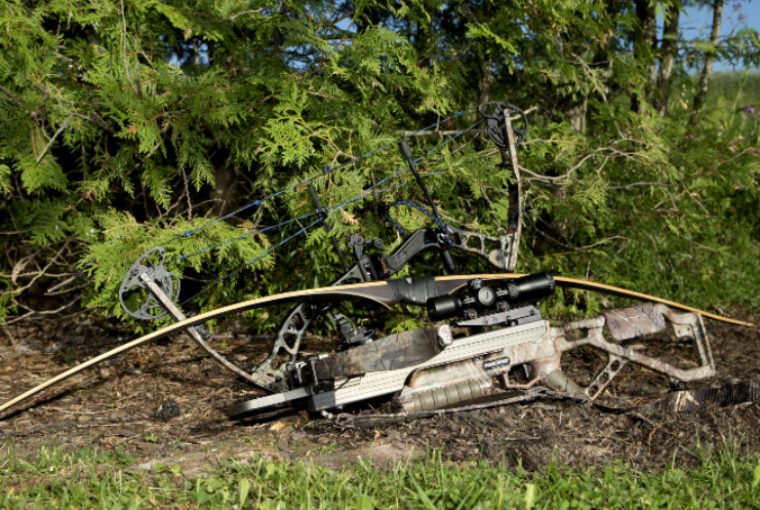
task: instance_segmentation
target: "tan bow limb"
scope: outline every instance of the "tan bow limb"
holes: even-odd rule
[[[376,281],[287,292],[240,302],[203,313],[152,332],[115,348],[67,370],[53,377],[0,405],[1,413],[54,385],[88,368],[119,354],[177,331],[228,315],[264,306],[296,301],[305,301],[311,299],[361,299],[374,301],[384,306],[389,306],[388,295],[383,293],[389,285],[387,280]],[[757,328],[755,324],[746,321],[725,317],[655,296],[593,281],[559,276],[553,277],[560,286],[594,290],[636,299],[661,303],[675,309],[696,313],[708,318],[735,325]],[[466,285],[468,281],[473,279],[496,280],[517,278],[527,275],[518,273],[498,273],[494,274],[456,275],[434,277],[435,283],[446,284],[446,289],[451,292]],[[372,291],[379,292],[373,296]]]

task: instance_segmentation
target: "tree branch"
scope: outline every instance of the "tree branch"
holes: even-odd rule
[[[35,162],[39,164],[45,155],[56,139],[67,126],[70,119],[68,116],[62,123],[56,132],[52,136],[40,154],[36,157]]]

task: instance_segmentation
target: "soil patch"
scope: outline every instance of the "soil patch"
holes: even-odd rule
[[[432,449],[441,449],[444,456],[457,462],[478,458],[537,470],[553,459],[572,466],[601,466],[617,458],[644,468],[663,466],[672,461],[685,464],[696,463],[702,450],[727,444],[755,453],[760,452],[760,402],[721,407],[709,404],[693,412],[672,413],[650,404],[670,391],[666,380],[642,369],[626,367],[600,406],[562,400],[548,400],[366,428],[341,429],[329,421],[299,412],[245,425],[228,419],[225,413],[235,401],[254,396],[249,387],[219,367],[183,334],[172,339],[140,347],[49,391],[33,404],[0,421],[0,449],[13,449],[21,458],[32,458],[42,446],[71,450],[93,445],[103,449],[124,448],[135,458],[135,467],[142,469],[179,465],[187,477],[199,474],[226,459],[265,455],[277,459],[308,460],[334,468],[364,458],[380,465],[420,457]],[[51,321],[7,327],[0,338],[0,401],[4,401],[75,364],[132,338],[130,334],[104,321],[78,315],[61,324]],[[713,387],[741,381],[760,385],[760,331],[708,323],[718,375],[692,387]],[[214,342],[232,359],[243,362],[251,355],[251,336],[241,333],[215,336]],[[315,339],[306,349],[318,349]],[[611,407],[626,408],[626,412],[614,411]]]

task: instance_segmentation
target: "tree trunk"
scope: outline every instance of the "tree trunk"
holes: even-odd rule
[[[651,95],[656,78],[656,64],[654,56],[654,52],[656,45],[656,11],[654,3],[649,0],[636,0],[636,13],[639,20],[639,25],[634,35],[634,45],[633,50],[634,60],[642,65],[645,71],[645,84],[643,92],[643,97],[639,92],[633,94],[632,101],[632,109],[637,112],[641,111],[643,103],[651,100]]]
[[[713,0],[713,15],[712,28],[710,38],[710,43],[711,49],[705,53],[704,64],[699,77],[698,89],[693,102],[693,113],[699,112],[704,104],[708,90],[710,78],[712,74],[712,70],[715,57],[715,50],[720,32],[723,8],[723,0]]]
[[[571,125],[575,130],[581,133],[585,133],[587,128],[588,98],[583,98],[582,102],[579,103],[571,108],[567,112],[568,118]]]
[[[665,16],[665,21],[661,46],[661,57],[659,73],[657,81],[657,99],[656,106],[660,114],[664,117],[667,113],[673,71],[677,50],[677,46],[679,34],[679,19],[681,8],[681,0],[674,0],[668,7]]]
[[[210,192],[210,197],[214,202],[213,208],[214,214],[219,216],[229,209],[231,204],[235,204],[238,197],[236,178],[234,170],[227,165],[218,165],[215,169],[215,188]]]
[[[479,103],[481,104],[486,103],[491,101],[491,92],[494,81],[494,77],[492,71],[493,61],[490,55],[485,55],[481,63],[481,77],[480,84]]]

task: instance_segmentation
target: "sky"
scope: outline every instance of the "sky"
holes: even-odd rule
[[[721,36],[726,36],[743,28],[751,28],[760,31],[760,0],[746,0],[742,1],[730,1],[725,4],[721,29]],[[705,40],[709,38],[712,22],[712,9],[708,7],[692,7],[685,8],[679,21],[682,37],[687,40],[698,39]],[[732,66],[725,62],[717,61],[713,69],[719,72],[733,70]]]

